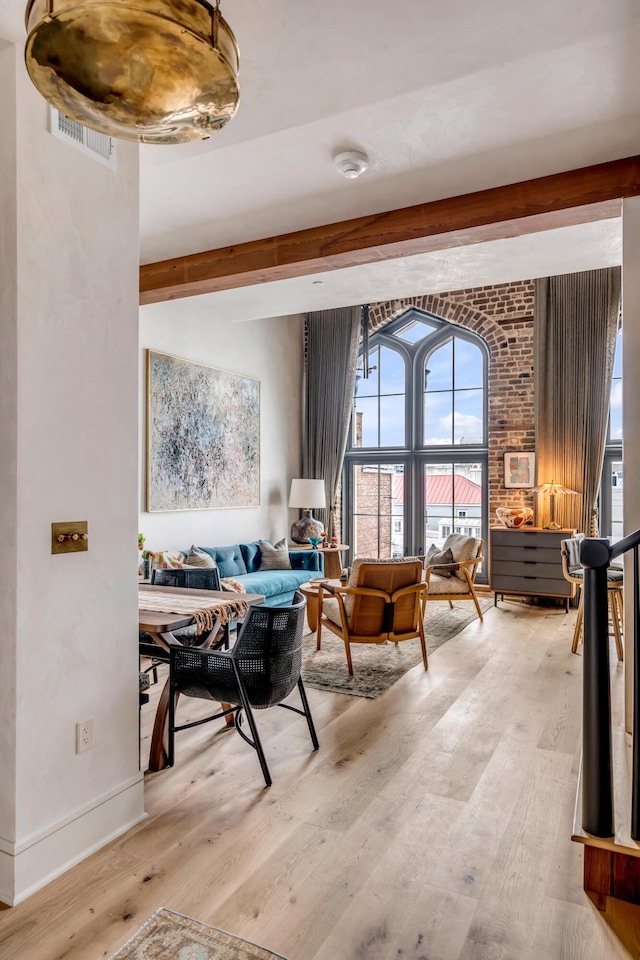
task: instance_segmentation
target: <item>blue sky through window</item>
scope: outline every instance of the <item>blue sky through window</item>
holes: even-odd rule
[[[455,444],[482,444],[484,440],[484,358],[479,347],[463,338],[453,336],[428,355],[422,374],[424,427],[423,444],[427,446],[443,446]],[[360,420],[356,425],[355,446],[366,448],[401,447],[406,445],[405,402],[406,376],[404,357],[398,352],[385,345],[372,347],[369,354],[370,376],[357,381],[355,408]],[[436,328],[421,321],[412,321],[395,334],[415,342],[431,334]]]

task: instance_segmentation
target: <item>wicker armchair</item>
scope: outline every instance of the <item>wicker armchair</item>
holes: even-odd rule
[[[315,751],[319,746],[301,675],[305,598],[296,590],[293,606],[285,607],[252,607],[231,651],[216,651],[187,648],[177,644],[170,648],[170,686],[168,740],[168,765],[173,766],[175,756],[174,741],[176,732],[234,713],[236,729],[242,738],[257,751],[267,787],[272,783],[252,709],[263,709],[277,705],[305,716]],[[227,708],[206,718],[177,726],[175,719],[176,705],[179,694],[196,698],[217,701]],[[297,685],[303,709],[282,702]],[[242,728],[243,713],[247,719],[251,736],[247,735]]]

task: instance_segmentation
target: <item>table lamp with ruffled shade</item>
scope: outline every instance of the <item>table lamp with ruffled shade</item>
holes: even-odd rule
[[[550,481],[533,488],[533,492],[549,495],[550,503],[550,519],[543,529],[556,530],[562,529],[561,525],[556,522],[555,515],[556,497],[563,495],[577,495],[578,492],[564,486],[556,481]]]

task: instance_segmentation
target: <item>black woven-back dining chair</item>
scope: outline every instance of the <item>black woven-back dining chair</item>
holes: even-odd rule
[[[221,590],[219,568],[191,568],[169,569],[153,569],[151,581],[153,585],[198,589]]]
[[[231,651],[201,650],[172,645],[170,651],[170,681],[168,759],[169,767],[174,763],[174,736],[176,732],[234,713],[236,728],[241,737],[255,749],[258,754],[266,785],[270,786],[272,782],[252,709],[263,709],[277,705],[305,716],[315,751],[319,745],[301,675],[305,598],[298,590],[290,607],[251,607]],[[190,723],[175,725],[176,696],[180,693],[190,697],[213,700],[229,706],[216,714]],[[282,702],[297,685],[302,703],[302,709]],[[242,714],[245,713],[252,736],[247,735],[242,728]]]
[[[194,568],[154,569],[151,573],[151,584],[157,586],[212,590],[221,591],[221,585],[219,569],[215,568]],[[148,634],[139,634],[140,654],[151,658],[151,664],[143,671],[151,674],[154,683],[158,682],[158,666],[169,661],[168,654],[154,642]],[[176,632],[175,636],[185,645],[191,645],[197,641],[196,627],[190,626]],[[229,647],[229,627],[225,625],[218,636],[217,646]],[[205,639],[201,634],[199,640]]]

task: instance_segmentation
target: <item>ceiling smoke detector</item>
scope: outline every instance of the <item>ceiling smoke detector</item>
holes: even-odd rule
[[[339,154],[334,157],[334,166],[341,175],[348,179],[355,179],[365,172],[369,165],[369,161],[368,157],[365,153],[358,151],[347,151]]]

